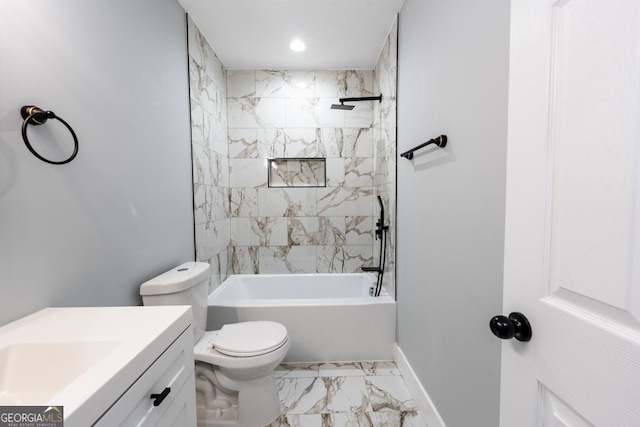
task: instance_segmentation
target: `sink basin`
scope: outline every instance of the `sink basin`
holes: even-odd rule
[[[192,317],[190,306],[166,306],[144,307],[134,306],[130,307],[86,307],[46,308],[0,327],[0,406],[64,406],[64,425],[68,427],[86,427],[94,424],[149,367],[151,362],[172,344],[174,339],[189,327]]]
[[[70,384],[117,347],[120,341],[81,341],[75,342],[57,341],[55,342],[25,342],[15,343],[0,349],[0,400],[3,404],[26,405],[44,401],[48,399],[63,388]]]

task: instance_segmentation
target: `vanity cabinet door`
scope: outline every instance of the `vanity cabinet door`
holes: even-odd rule
[[[173,400],[162,416],[156,427],[191,427],[197,424],[196,418],[195,389],[195,375],[192,373]]]
[[[126,391],[115,403],[94,425],[98,427],[131,426],[155,426],[160,422],[175,400],[177,408],[171,409],[177,411],[175,418],[179,415],[181,410],[192,412],[195,420],[195,386],[193,382],[194,368],[193,343],[193,334],[191,326],[174,341]],[[191,387],[186,387],[187,382],[191,382]],[[163,423],[160,425],[172,425]],[[152,399],[151,395],[157,396]]]

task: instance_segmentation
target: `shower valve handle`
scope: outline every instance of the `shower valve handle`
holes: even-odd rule
[[[382,234],[384,230],[385,231],[389,230],[389,226],[387,226],[383,225],[382,221],[380,220],[376,222],[375,239],[382,238]]]

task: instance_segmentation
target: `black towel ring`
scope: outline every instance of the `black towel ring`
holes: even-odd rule
[[[24,120],[22,126],[22,137],[26,146],[33,155],[39,159],[47,163],[57,165],[65,164],[71,162],[76,157],[78,150],[78,140],[76,134],[68,123],[51,111],[45,111],[35,106],[23,106],[21,109],[21,115]],[[28,139],[27,132],[28,124],[39,125],[45,124],[48,119],[55,119],[59,121],[68,129],[72,136],[74,141],[74,150],[70,157],[61,161],[53,161],[45,158],[35,151]]]

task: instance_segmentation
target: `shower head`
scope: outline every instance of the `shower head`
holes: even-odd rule
[[[353,105],[346,105],[342,102],[339,104],[332,104],[330,108],[332,109],[341,110],[351,110],[355,108],[355,106]]]
[[[353,105],[345,105],[344,102],[348,102],[371,101],[375,101],[382,102],[382,94],[378,96],[364,97],[340,98],[339,100],[340,104],[332,104],[330,108],[340,110],[351,110],[356,107]]]

